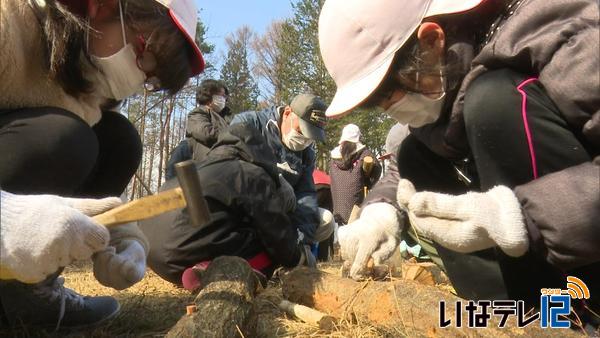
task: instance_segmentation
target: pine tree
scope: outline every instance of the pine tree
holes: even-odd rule
[[[245,111],[257,109],[259,90],[257,84],[250,71],[249,63],[250,45],[254,34],[248,26],[241,26],[234,34],[230,35],[226,38],[226,42],[228,49],[226,56],[226,60],[221,70],[221,79],[227,86],[230,92],[228,105],[232,112],[235,114]]]
[[[312,93],[321,97],[327,102],[331,101],[336,89],[335,84],[329,75],[321,58],[318,39],[318,18],[324,0],[298,0],[293,3],[293,17],[282,22],[279,27],[276,43],[278,53],[275,59],[280,61],[271,77],[276,79],[274,90],[281,102],[288,105],[295,95],[305,92]],[[330,150],[336,146],[340,136],[342,128],[349,123],[357,124],[361,129],[363,135],[362,142],[377,153],[383,152],[385,138],[394,121],[378,112],[356,110],[342,119],[330,119],[327,126],[327,142],[317,144],[317,166],[322,169],[327,169]],[[261,62],[260,53],[256,53],[259,57],[256,62]]]

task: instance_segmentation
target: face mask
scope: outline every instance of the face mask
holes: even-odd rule
[[[218,113],[222,111],[224,108],[226,104],[226,100],[224,96],[218,95],[213,95],[212,98],[212,102],[210,105],[211,109]]]
[[[96,84],[99,91],[104,97],[120,100],[130,96],[142,89],[146,78],[145,73],[138,68],[136,61],[136,56],[132,44],[128,44],[118,52],[108,57],[99,58],[101,57],[90,56],[91,59],[102,72],[97,78]]]
[[[403,98],[389,107],[385,112],[386,114],[403,124],[407,124],[412,127],[417,128],[436,121],[439,117],[441,113],[441,109],[445,99],[445,93],[438,98],[432,99],[420,93],[407,92]]]
[[[145,73],[137,67],[137,57],[132,44],[126,44],[125,31],[121,3],[119,0],[119,5],[124,47],[116,53],[107,57],[99,57],[91,55],[90,58],[100,71],[96,76],[94,81],[100,94],[108,98],[113,98],[119,100],[126,98],[141,90],[146,79]]]
[[[310,146],[313,142],[313,140],[305,136],[294,129],[291,129],[289,133],[283,137],[283,142],[287,148],[293,151],[301,151],[305,149]]]

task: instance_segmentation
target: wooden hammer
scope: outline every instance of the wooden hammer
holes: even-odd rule
[[[374,161],[373,157],[369,156],[365,156],[363,159],[362,169],[365,174],[365,176],[370,177],[373,168],[374,162]]]
[[[374,161],[373,157],[369,156],[365,156],[363,159],[362,169],[367,179],[369,179],[371,175],[373,169]],[[365,198],[367,196],[368,190],[367,186],[363,186],[363,190],[364,196]]]
[[[210,212],[203,194],[196,168],[193,161],[189,160],[175,164],[175,170],[180,187],[158,193],[154,195],[144,197],[130,202],[93,217],[94,220],[103,225],[108,227],[116,225],[145,219],[157,216],[163,213],[177,209],[187,207],[192,225],[201,226],[210,220]]]

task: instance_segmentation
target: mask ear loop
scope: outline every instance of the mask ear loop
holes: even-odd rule
[[[120,18],[122,31],[123,43],[125,47],[127,44],[126,40],[125,27],[124,23],[123,14],[122,2],[123,1],[119,0],[119,4]]]
[[[88,15],[86,22],[86,30],[85,37],[86,47],[86,51],[89,55],[89,39],[90,23],[90,19]]]

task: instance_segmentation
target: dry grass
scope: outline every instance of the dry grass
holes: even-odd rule
[[[185,313],[185,306],[193,303],[194,296],[185,290],[178,288],[163,280],[150,270],[142,281],[131,288],[120,292],[102,286],[94,278],[89,264],[68,267],[63,274],[66,280],[65,285],[84,295],[112,295],[121,302],[121,312],[116,318],[101,327],[86,331],[53,333],[25,328],[9,331],[0,329],[0,337],[137,337],[162,337]],[[257,318],[252,318],[256,323],[256,337],[265,338],[276,337],[339,338],[354,337],[358,338],[391,337],[419,337],[436,336],[431,333],[412,330],[402,327],[393,329],[374,326],[370,323],[362,322],[355,318],[351,321],[341,321],[333,331],[324,331],[289,316],[276,306],[282,298],[281,286],[271,281],[269,287],[258,294],[254,304],[254,313]],[[321,270],[335,274],[339,272],[340,263],[326,263],[319,266]],[[232,337],[241,337],[240,333],[232,333]],[[436,286],[444,289],[444,284]]]
[[[92,273],[90,264],[80,264],[82,265],[68,267],[62,275],[65,279],[65,286],[74,290],[83,295],[111,295],[118,299],[121,305],[121,310],[118,316],[103,326],[92,330],[73,332],[62,332],[55,334],[45,331],[38,331],[24,328],[10,332],[0,332],[0,336],[27,337],[52,337],[56,336],[65,337],[159,337],[165,334],[185,312],[185,306],[193,302],[193,296],[187,291],[176,287],[160,278],[150,270],[141,282],[130,288],[120,292],[103,286],[96,281]]]
[[[258,316],[257,321],[257,337],[298,337],[323,338],[327,337],[332,338],[346,338],[350,337],[363,338],[390,337],[402,337],[406,335],[399,331],[390,332],[387,328],[378,328],[366,323],[352,323],[348,321],[342,321],[331,331],[325,331],[321,330],[317,327],[304,323],[290,316],[278,308],[277,305],[282,298],[281,287],[275,284],[272,284],[258,296],[255,302],[255,312]]]
[[[162,337],[185,313],[185,306],[193,303],[194,295],[165,281],[149,270],[144,279],[133,287],[120,292],[103,286],[97,282],[93,276],[90,263],[68,267],[62,275],[65,279],[65,286],[74,290],[83,295],[111,295],[118,299],[121,305],[121,310],[118,316],[103,326],[85,331],[52,333],[24,327],[16,330],[0,330],[0,337],[92,337],[96,338],[113,337]],[[362,338],[385,337],[400,337],[405,335],[400,332],[392,332],[363,323],[340,322],[333,332],[326,332],[288,316],[276,306],[281,298],[281,289],[279,285],[272,283],[258,295],[255,302],[255,312],[257,316],[257,337],[325,337],[338,338],[353,337]],[[326,264],[321,269],[331,272],[337,271],[340,265]]]

